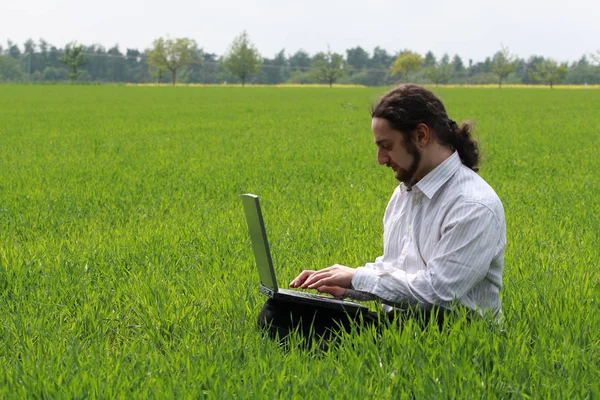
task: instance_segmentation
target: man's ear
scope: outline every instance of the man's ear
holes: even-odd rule
[[[414,134],[414,138],[417,146],[422,147],[426,147],[432,140],[432,133],[430,128],[425,123],[419,123],[415,129]]]

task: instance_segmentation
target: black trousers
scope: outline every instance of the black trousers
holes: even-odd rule
[[[291,332],[297,331],[306,339],[330,339],[332,335],[343,331],[350,332],[352,328],[358,328],[375,325],[378,329],[387,324],[397,324],[401,327],[404,320],[408,318],[414,319],[425,328],[433,320],[440,328],[449,311],[439,308],[435,308],[428,310],[421,309],[399,310],[389,315],[385,313],[363,312],[352,314],[319,306],[313,306],[280,300],[268,299],[264,305],[258,316],[258,326],[272,338],[284,342]]]

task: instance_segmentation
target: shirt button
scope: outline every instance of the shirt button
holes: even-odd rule
[[[407,249],[403,249],[402,251],[402,255],[405,255],[407,251],[405,250]]]
[[[408,227],[408,231],[411,231],[412,229],[412,225],[409,225]]]

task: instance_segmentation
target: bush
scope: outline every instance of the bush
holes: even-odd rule
[[[68,75],[66,70],[61,68],[47,67],[42,71],[42,76],[44,81],[63,81],[68,79]]]
[[[294,71],[289,78],[286,83],[297,84],[313,84],[318,83],[316,79],[314,77],[311,72]]]

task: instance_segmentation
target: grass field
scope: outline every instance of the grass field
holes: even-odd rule
[[[491,328],[483,321],[453,323],[441,332],[407,325],[404,330],[386,329],[378,336],[368,330],[342,338],[340,348],[323,353],[281,349],[256,331],[256,316],[265,299],[257,290],[258,282],[239,195],[246,192],[260,194],[279,279],[286,283],[304,267],[320,268],[336,263],[359,267],[381,253],[383,210],[397,182],[390,171],[377,165],[370,127],[369,105],[384,89],[67,86],[2,86],[0,91],[0,397],[67,398],[199,398],[599,398],[600,389],[600,90],[524,90],[436,89],[454,120],[475,119],[484,157],[481,173],[504,201],[508,234],[503,294],[505,329]]]

